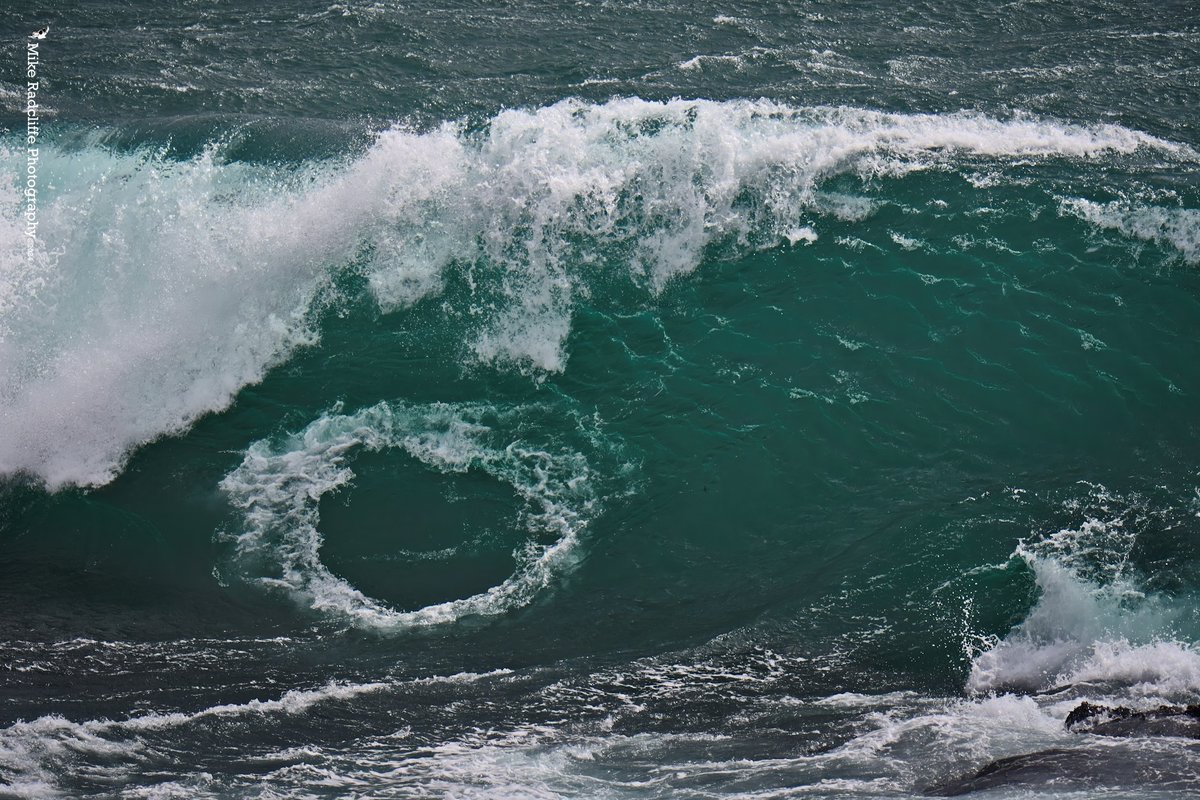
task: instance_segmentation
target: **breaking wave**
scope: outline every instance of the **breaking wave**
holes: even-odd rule
[[[1174,597],[1146,589],[1131,557],[1141,535],[1172,523],[1164,521],[1166,510],[1148,510],[1142,498],[1119,496],[1100,486],[1092,486],[1085,501],[1072,501],[1081,518],[1078,523],[1022,544],[1013,555],[1032,571],[1040,597],[1021,623],[974,658],[966,688],[976,694],[1003,691],[1039,692],[1088,684],[1122,702],[1137,702],[1150,698],[1163,702],[1194,702],[1200,699],[1200,654],[1194,640],[1193,602],[1188,597]]]
[[[563,369],[574,304],[596,274],[610,273],[654,295],[674,277],[693,271],[714,246],[729,254],[817,239],[820,217],[861,218],[872,206],[861,199],[821,191],[823,183],[840,175],[880,178],[971,159],[1104,158],[1145,149],[1166,158],[1193,158],[1188,149],[1117,125],[1077,126],[1029,117],[1000,120],[976,113],[892,114],[848,108],[797,108],[766,101],[647,101],[621,98],[597,105],[569,99],[541,109],[503,111],[480,127],[460,120],[422,133],[396,126],[356,157],[285,167],[222,160],[220,143],[187,161],[154,152],[120,153],[100,144],[43,147],[38,245],[28,259],[19,202],[20,148],[0,149],[0,182],[8,199],[0,208],[0,474],[29,473],[52,489],[71,484],[95,487],[113,480],[134,448],[183,430],[205,414],[227,408],[239,391],[301,348],[318,342],[321,310],[338,301],[334,278],[351,270],[363,275],[383,311],[402,309],[441,291],[453,265],[465,265],[474,298],[463,358],[543,374]]]

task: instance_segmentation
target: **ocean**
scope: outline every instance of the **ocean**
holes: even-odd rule
[[[0,112],[0,797],[272,798],[910,798],[925,796],[1183,798],[1200,795],[1200,744],[1189,734],[1116,736],[1064,724],[1082,701],[1139,712],[1200,702],[1200,8],[1189,2],[790,2],[618,0],[176,2],[70,0],[3,5]]]

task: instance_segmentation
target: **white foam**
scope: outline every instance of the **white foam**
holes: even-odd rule
[[[975,694],[1015,689],[1040,690],[1080,683],[1105,684],[1106,699],[1124,702],[1155,696],[1174,701],[1193,701],[1200,696],[1200,652],[1194,643],[1178,639],[1178,622],[1186,616],[1186,605],[1173,604],[1168,598],[1144,594],[1128,570],[1129,557],[1138,537],[1134,519],[1147,515],[1141,498],[1116,496],[1100,486],[1090,485],[1087,499],[1068,501],[1064,506],[1083,515],[1081,522],[1020,546],[1015,554],[1032,569],[1041,596],[1023,621],[1002,639],[975,657],[966,688]]]
[[[42,181],[59,187],[39,208],[39,242],[32,261],[0,245],[0,473],[31,472],[53,488],[66,483],[100,484],[112,479],[132,446],[187,428],[200,414],[226,407],[241,387],[260,380],[266,370],[296,347],[316,339],[308,312],[330,265],[347,259],[354,245],[327,209],[353,202],[347,187],[334,184],[310,192],[271,197],[252,171],[235,165],[215,166],[211,154],[177,165],[148,156],[118,156],[96,148],[68,153],[42,147]]]
[[[530,726],[509,730],[481,730],[431,748],[426,758],[397,760],[389,776],[399,781],[416,782],[427,793],[458,797],[500,798],[507,797],[551,798],[589,796],[693,796],[699,793],[740,798],[789,797],[810,794],[825,796],[858,791],[907,796],[916,787],[926,787],[936,775],[961,771],[963,763],[986,763],[990,758],[1018,753],[1038,744],[1060,745],[1072,735],[1028,698],[1007,697],[976,703],[943,700],[923,705],[925,713],[906,718],[877,714],[859,722],[869,729],[840,747],[784,756],[749,756],[740,735],[723,733],[649,733],[626,735],[588,726]],[[354,775],[358,765],[347,759],[339,774]]]
[[[139,759],[143,749],[138,743],[105,738],[106,726],[101,723],[75,723],[53,714],[27,722],[21,721],[0,730],[0,772],[9,782],[0,784],[0,789],[20,797],[54,797],[60,794],[56,786],[56,776],[70,774],[72,765],[79,756],[94,758],[110,764],[126,765]],[[123,768],[115,767],[117,774],[123,774]]]
[[[467,615],[494,615],[528,603],[555,575],[574,561],[579,538],[595,508],[591,467],[581,453],[543,449],[511,437],[489,425],[518,417],[519,411],[505,415],[485,406],[434,404],[426,407],[381,403],[350,415],[328,413],[279,445],[263,440],[250,447],[242,464],[222,481],[221,487],[243,516],[243,529],[237,536],[237,549],[243,561],[267,564],[271,575],[260,579],[264,584],[285,590],[317,611],[338,615],[368,627],[385,628],[420,626],[450,622]],[[502,583],[476,595],[400,613],[369,597],[330,571],[320,560],[319,497],[348,483],[354,475],[347,464],[355,448],[374,450],[399,448],[439,472],[461,472],[477,469],[510,485],[526,504],[525,523],[532,533],[553,536],[551,545],[537,545],[532,538],[517,555],[517,571]]]
[[[899,691],[881,694],[867,694],[852,692],[842,692],[813,701],[817,705],[845,708],[866,708],[892,705],[913,699],[917,695],[910,691]]]
[[[194,713],[180,713],[150,714],[111,724],[126,730],[150,730],[174,727],[209,717],[227,717],[251,714],[301,714],[318,703],[350,699],[363,694],[378,692],[392,687],[391,683],[381,682],[354,684],[331,682],[321,688],[314,690],[290,690],[275,700],[251,700],[245,703],[216,705]]]
[[[785,237],[789,244],[794,246],[802,242],[806,245],[816,242],[818,238],[818,234],[809,226],[793,229],[785,233]]]
[[[1186,261],[1193,264],[1200,263],[1200,210],[1176,207],[1170,208],[1118,201],[1099,203],[1083,199],[1069,198],[1062,201],[1062,209],[1102,229],[1114,230],[1128,237],[1164,244],[1178,251]]]
[[[362,683],[330,682],[316,689],[286,691],[279,698],[217,705],[194,712],[151,712],[121,720],[100,719],[74,722],[57,715],[44,716],[30,721],[19,721],[0,730],[0,769],[11,782],[0,785],[0,790],[21,797],[52,797],[61,795],[57,785],[60,776],[72,774],[74,764],[81,759],[102,764],[104,777],[114,781],[138,767],[152,752],[147,749],[145,735],[212,719],[230,719],[249,716],[301,715],[317,704],[345,702],[361,696],[416,685],[469,683],[511,674],[510,670],[499,669],[481,673],[466,672],[411,679]],[[189,783],[191,794],[184,790],[159,795],[150,790],[143,796],[193,796],[197,788]],[[400,739],[407,734],[402,730],[390,736]]]
[[[182,163],[154,153],[117,154],[97,144],[70,150],[42,147],[39,245],[26,260],[17,202],[22,150],[0,150],[0,183],[8,200],[0,209],[0,474],[31,473],[50,486],[103,484],[116,476],[132,449],[162,436],[182,432],[203,414],[227,408],[239,390],[318,337],[313,316],[331,276],[361,258],[374,297],[385,311],[403,308],[441,290],[446,270],[461,262],[483,263],[500,299],[481,303],[464,355],[487,363],[541,373],[563,369],[574,301],[597,269],[617,269],[652,293],[699,266],[709,245],[751,248],[816,229],[813,217],[860,218],[872,208],[868,202],[820,194],[818,185],[835,174],[896,175],[961,158],[1100,157],[1147,148],[1190,159],[1187,148],[1114,125],[1076,126],[1028,117],[1000,120],[974,113],[903,115],[844,108],[796,108],[766,101],[645,101],[631,97],[596,105],[569,99],[538,110],[503,110],[480,132],[452,122],[431,131],[388,130],[357,158],[309,165],[290,171],[220,161],[218,147]],[[622,253],[607,265],[602,253]]]
[[[892,241],[907,251],[911,251],[919,249],[928,249],[928,245],[921,239],[906,236],[894,231],[889,232]]]
[[[973,701],[948,701],[938,708],[913,716],[875,715],[876,728],[848,742],[836,751],[837,755],[853,761],[862,761],[897,754],[900,762],[905,764],[904,751],[909,748],[920,748],[931,736],[937,740],[937,749],[926,754],[931,759],[944,759],[948,762],[983,761],[1026,750],[1039,738],[1048,743],[1064,737],[1062,721],[1045,712],[1033,698],[1008,695]]]
[[[702,69],[706,64],[719,65],[727,65],[735,69],[742,69],[744,65],[744,57],[739,55],[721,54],[723,55],[701,54],[676,64],[678,68],[685,71],[692,71]]]

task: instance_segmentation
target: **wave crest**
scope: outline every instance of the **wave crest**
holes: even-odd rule
[[[1102,158],[1148,149],[1173,158],[1193,158],[1187,148],[1114,125],[1078,126],[1025,117],[1000,120],[976,113],[894,114],[848,108],[797,108],[767,101],[647,101],[629,97],[597,105],[570,99],[536,110],[505,110],[479,128],[457,121],[427,132],[391,128],[357,157],[284,168],[221,161],[219,144],[183,163],[153,152],[119,154],[101,145],[43,148],[39,240],[32,258],[26,258],[19,200],[20,150],[0,150],[0,182],[9,201],[0,207],[0,475],[28,472],[53,489],[67,484],[100,485],[113,479],[132,450],[163,435],[183,432],[202,415],[227,408],[237,393],[319,336],[318,312],[335,276],[360,269],[383,310],[401,309],[439,292],[452,265],[471,265],[472,309],[464,313],[466,358],[541,374],[564,369],[573,305],[599,273],[609,272],[653,294],[699,265],[713,246],[739,252],[817,239],[821,217],[859,221],[872,212],[870,201],[820,191],[821,184],[837,175],[892,176],[969,159]]]

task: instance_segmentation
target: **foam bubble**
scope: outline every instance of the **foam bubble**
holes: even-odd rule
[[[865,694],[853,692],[843,692],[835,694],[813,701],[816,705],[843,708],[864,708],[877,707],[881,705],[895,704],[910,700],[916,696],[916,692],[906,691],[899,691],[881,694]]]
[[[911,251],[919,249],[928,249],[928,245],[923,240],[906,236],[894,231],[889,232],[891,240],[906,251]]]
[[[574,561],[581,534],[596,509],[592,468],[581,453],[544,448],[507,437],[500,429],[520,415],[520,411],[503,413],[487,406],[434,404],[426,406],[381,403],[353,414],[327,413],[280,444],[261,440],[250,447],[241,465],[222,481],[221,487],[243,516],[243,531],[235,538],[242,561],[266,563],[271,573],[260,582],[287,592],[314,609],[374,628],[423,626],[453,621],[467,615],[494,615],[528,603],[559,572]],[[531,533],[551,536],[552,544],[536,545],[533,537],[517,555],[518,568],[510,578],[480,594],[400,613],[369,597],[332,573],[320,560],[319,498],[348,483],[354,475],[347,464],[355,448],[371,450],[399,448],[433,469],[444,472],[481,471],[510,485],[526,505],[525,522]]]
[[[817,234],[809,225],[804,227],[793,229],[785,233],[785,237],[790,245],[795,246],[802,242],[807,245],[814,243],[818,238]]]

